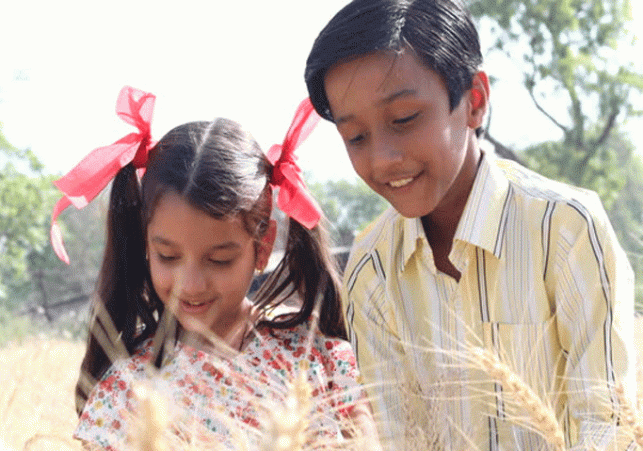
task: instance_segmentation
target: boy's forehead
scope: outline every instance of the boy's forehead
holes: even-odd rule
[[[366,96],[370,98],[371,103],[384,103],[392,101],[403,92],[414,91],[418,92],[430,85],[439,83],[446,92],[440,76],[434,71],[423,64],[411,51],[405,50],[399,52],[383,51],[371,53],[338,63],[329,69],[324,80],[326,93],[331,106],[337,108],[342,104],[350,103],[351,98],[358,96]]]

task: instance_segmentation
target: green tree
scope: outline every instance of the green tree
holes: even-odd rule
[[[27,264],[28,280],[24,287],[22,298],[26,300],[31,311],[38,309],[49,323],[63,314],[75,311],[87,302],[94,291],[104,249],[107,197],[101,195],[86,207],[81,210],[70,208],[65,211],[58,220],[63,231],[66,249],[70,257],[70,266],[60,261],[49,244],[41,248],[32,250],[27,256]]]
[[[643,76],[634,61],[624,61],[622,48],[632,44],[634,37],[625,26],[631,19],[631,6],[628,0],[471,0],[471,9],[473,14],[481,19],[482,25],[490,24],[493,41],[488,51],[505,53],[513,61],[520,61],[523,83],[535,106],[562,133],[565,148],[582,156],[569,160],[570,172],[582,173],[587,164],[598,154],[618,125],[634,115],[641,115],[640,105],[637,110],[633,94],[643,92]],[[566,107],[561,110],[561,100]]]
[[[320,204],[331,225],[331,231],[336,243],[340,246],[347,246],[351,244],[355,233],[362,229],[379,215],[388,205],[386,201],[374,192],[361,180],[352,181],[342,180],[329,180],[325,182],[315,182],[310,184],[311,191]]]
[[[64,235],[68,252],[71,258],[71,265],[66,265],[55,256],[49,240],[52,208],[61,195],[52,182],[58,177],[44,173],[44,167],[30,150],[20,150],[9,144],[0,131],[0,310],[5,312],[0,320],[30,311],[42,313],[45,319],[52,321],[59,313],[67,310],[66,305],[86,301],[93,292],[103,250],[106,203],[104,196],[100,196],[87,207],[79,211],[71,208],[64,212],[58,220]]]
[[[43,249],[48,244],[47,227],[55,194],[55,190],[52,184],[52,177],[43,175],[43,166],[30,150],[20,150],[9,144],[0,129],[0,299],[5,306],[19,304],[21,299],[9,298],[9,292],[13,293],[28,282],[27,257],[31,251]]]

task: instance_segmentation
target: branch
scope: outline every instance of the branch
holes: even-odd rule
[[[595,146],[596,147],[603,145],[609,136],[615,124],[616,118],[620,112],[619,107],[614,107],[614,108],[607,121],[605,127],[598,140],[596,141]]]
[[[72,306],[76,305],[83,304],[90,300],[90,294],[79,294],[68,299],[60,302],[48,305],[49,310],[59,309],[63,307]],[[29,314],[39,313],[39,307],[43,308],[40,304],[35,306],[30,306],[24,310],[18,313],[19,316],[23,316]]]
[[[517,162],[522,165],[523,163],[519,158],[515,152],[498,141],[487,133],[483,138],[490,142],[495,148],[495,151],[500,157],[512,160]]]
[[[539,111],[543,114],[559,128],[560,128],[566,136],[569,132],[567,127],[560,123],[542,107],[535,97],[533,90],[533,88],[528,88],[529,94],[534,104]]]
[[[612,112],[608,118],[604,129],[597,141],[587,150],[585,155],[582,160],[577,164],[578,168],[583,168],[587,165],[589,161],[596,153],[601,146],[608,138],[612,129],[614,128],[616,118],[620,112],[618,107],[615,106],[612,111]]]

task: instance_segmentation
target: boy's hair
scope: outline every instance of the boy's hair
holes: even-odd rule
[[[193,122],[176,127],[165,135],[152,149],[145,174],[139,184],[135,169],[131,164],[123,168],[113,181],[108,214],[106,247],[97,287],[94,310],[107,312],[112,325],[105,325],[103,316],[96,314],[92,319],[88,344],[76,390],[76,405],[79,415],[93,385],[111,365],[109,356],[97,338],[113,326],[130,355],[141,342],[154,334],[164,307],[153,287],[146,259],[146,241],[147,229],[160,199],[167,193],[176,193],[192,206],[218,219],[240,216],[246,230],[258,242],[268,229],[272,206],[272,192],[269,186],[272,167],[254,139],[233,120],[218,119],[212,122]],[[347,338],[339,301],[339,280],[336,267],[329,254],[325,232],[318,226],[309,231],[291,218],[284,258],[259,291],[257,308],[268,310],[292,294],[298,294],[302,300],[302,307],[295,315],[262,322],[271,327],[291,327],[310,319],[318,292],[323,295],[319,323],[320,332],[332,337]],[[162,357],[160,353],[155,363],[160,366]]]
[[[451,111],[458,105],[464,92],[470,88],[472,79],[482,64],[482,55],[477,31],[470,13],[460,0],[354,0],[337,13],[320,33],[315,41],[308,58],[305,71],[305,79],[311,100],[317,112],[328,121],[333,121],[324,86],[324,77],[332,65],[374,52],[398,52],[410,48],[425,66],[439,74],[447,87]]]

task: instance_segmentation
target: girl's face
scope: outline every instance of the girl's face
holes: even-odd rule
[[[175,193],[169,193],[162,196],[148,226],[147,245],[150,272],[154,289],[165,306],[175,313],[178,320],[186,330],[200,332],[211,331],[224,340],[244,325],[251,309],[251,302],[245,297],[256,269],[263,269],[268,260],[274,240],[274,222],[259,243],[246,231],[240,218],[217,219],[193,207]]]

